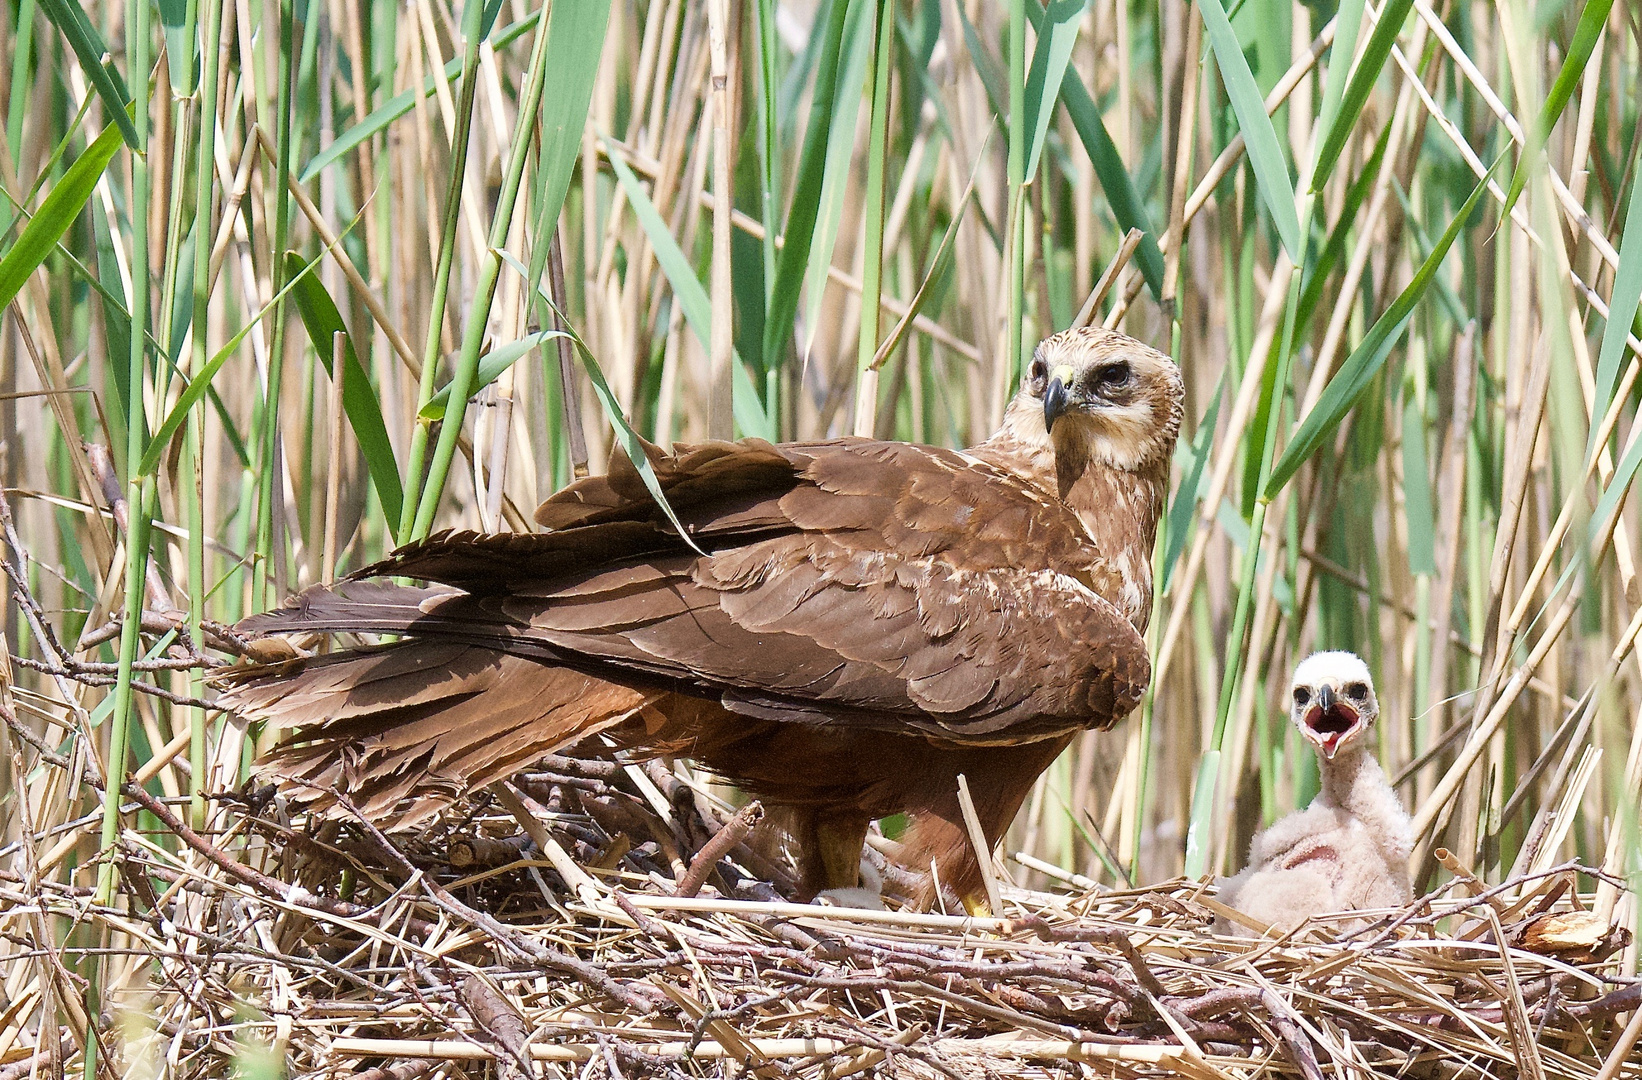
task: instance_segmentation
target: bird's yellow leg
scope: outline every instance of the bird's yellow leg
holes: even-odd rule
[[[818,853],[825,877],[825,888],[854,888],[860,885],[860,866],[868,822],[855,820],[829,820],[820,823],[817,828]]]
[[[860,865],[869,819],[827,818],[807,821],[799,837],[802,861],[801,893],[808,899],[823,891],[858,888],[860,884]]]
[[[966,912],[973,918],[991,918],[993,915],[985,894],[968,894],[962,897],[962,903]]]

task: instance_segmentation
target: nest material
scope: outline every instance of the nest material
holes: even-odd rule
[[[128,1018],[104,1050],[129,1063],[164,1057],[174,1075],[219,1077],[268,1052],[299,1077],[770,1077],[1307,1076],[1598,1076],[1642,1076],[1642,1060],[1625,1015],[1642,1016],[1642,981],[1621,977],[1612,956],[1626,936],[1583,909],[1571,867],[1473,896],[1428,898],[1341,937],[1323,921],[1281,938],[1228,940],[1207,931],[1220,908],[1208,886],[1182,880],[1143,890],[1065,895],[1002,886],[1002,919],[817,907],[781,902],[780,861],[752,847],[756,808],[733,813],[666,769],[555,759],[550,769],[457,808],[420,837],[387,839],[364,821],[280,823],[277,805],[256,807],[214,838],[193,833],[160,800],[129,786],[126,794],[161,820],[162,831],[124,834],[125,896],[119,910],[93,908],[86,891],[0,880],[0,920],[14,939],[42,909],[106,929],[115,949],[133,956],[124,993],[110,995],[110,1019]],[[26,1030],[27,1009],[12,1008],[0,1026],[0,1080],[16,1080],[75,1051],[74,1024],[59,1039]],[[12,953],[0,979],[13,980],[28,954]]]

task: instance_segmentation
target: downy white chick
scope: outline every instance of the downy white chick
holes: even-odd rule
[[[1288,930],[1314,914],[1399,906],[1411,900],[1408,863],[1413,841],[1409,816],[1369,748],[1367,735],[1380,710],[1367,666],[1354,653],[1335,651],[1312,654],[1296,668],[1291,691],[1290,717],[1319,755],[1321,791],[1307,808],[1288,815],[1252,838],[1247,868],[1221,883],[1219,898],[1224,903],[1264,923]],[[1222,933],[1248,932],[1221,918],[1215,928]]]

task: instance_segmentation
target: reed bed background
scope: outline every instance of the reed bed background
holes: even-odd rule
[[[1371,663],[1383,707],[1380,752],[1420,826],[1418,885],[1447,880],[1437,848],[1488,883],[1577,861],[1612,875],[1594,893],[1599,911],[1635,928],[1642,776],[1642,581],[1637,580],[1638,298],[1642,291],[1642,12],[1632,3],[1221,0],[964,2],[960,0],[564,0],[101,3],[19,0],[0,12],[5,137],[0,142],[0,421],[11,675],[3,677],[6,872],[117,895],[110,849],[132,821],[98,790],[39,766],[41,747],[184,802],[195,825],[226,829],[228,811],[204,796],[237,787],[252,747],[210,707],[203,667],[236,650],[233,621],[438,528],[524,529],[536,502],[622,445],[737,435],[803,440],[853,432],[962,447],[989,434],[1036,339],[1081,320],[1116,326],[1179,359],[1190,399],[1170,513],[1159,544],[1152,695],[1117,731],[1087,735],[1045,776],[1007,842],[1007,850],[1119,887],[1236,869],[1250,834],[1315,793],[1315,764],[1282,709],[1290,671],[1313,648],[1351,648]],[[96,985],[99,957],[81,948],[70,962]],[[58,918],[40,932],[63,945],[78,928]]]

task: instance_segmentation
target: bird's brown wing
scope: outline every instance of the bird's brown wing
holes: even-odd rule
[[[401,552],[364,573],[416,577],[456,586],[462,594],[421,593],[411,621],[382,620],[379,601],[322,596],[252,623],[258,629],[376,629],[481,643],[635,682],[722,698],[730,709],[765,718],[908,729],[966,741],[1017,742],[1114,722],[1134,707],[1150,674],[1143,641],[1116,609],[1086,584],[1098,563],[1076,518],[1059,503],[1010,475],[952,452],[890,442],[844,441],[780,447],[762,443],[709,444],[660,459],[658,471],[675,511],[707,557],[690,552],[669,528],[629,465],[574,485],[544,505],[537,516],[558,527],[551,533],[495,536],[450,533]]]
[[[970,744],[1015,744],[1116,722],[1136,704],[1150,673],[1143,641],[1122,615],[1090,586],[1102,569],[1078,521],[1062,504],[1003,471],[956,453],[897,443],[845,440],[810,445],[710,444],[655,458],[657,475],[700,555],[671,530],[630,464],[617,460],[608,476],[578,482],[543,505],[537,515],[553,532],[494,536],[444,533],[361,573],[421,578],[447,586],[417,589],[368,580],[306,594],[284,609],[247,621],[247,631],[336,630],[408,633],[414,640],[377,652],[336,654],[297,674],[255,678],[225,696],[241,712],[294,727],[312,749],[302,771],[311,781],[330,782],[352,754],[410,773],[405,760],[467,784],[500,775],[499,764],[617,722],[679,691],[751,717],[925,734]],[[567,707],[560,679],[592,680],[574,692],[601,701],[601,715]]]

